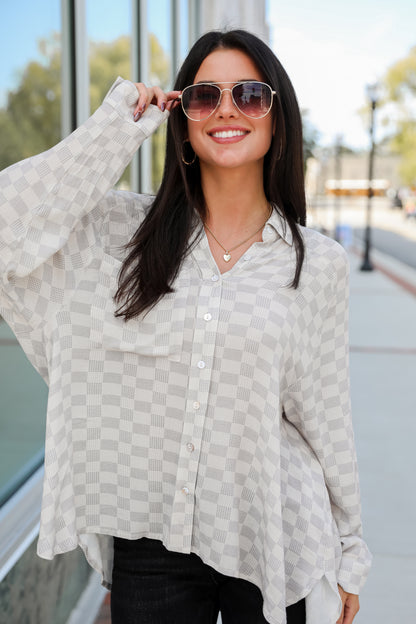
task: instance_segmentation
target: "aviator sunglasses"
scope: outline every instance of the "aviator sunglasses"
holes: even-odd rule
[[[231,88],[221,89],[218,85],[211,83],[199,83],[188,86],[184,89],[178,99],[181,101],[182,108],[186,116],[193,121],[201,121],[206,119],[213,114],[220,104],[222,97],[223,91],[230,91],[233,103],[240,112],[250,118],[259,119],[265,117],[269,112],[273,103],[273,97],[276,93],[268,84],[257,81],[247,81],[238,83],[226,82],[220,84],[234,84]]]

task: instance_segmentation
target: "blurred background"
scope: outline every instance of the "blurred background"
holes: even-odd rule
[[[190,46],[202,33],[213,28],[242,27],[254,32],[271,45],[293,82],[301,106],[304,128],[304,153],[309,225],[338,240],[348,251],[351,261],[351,372],[354,421],[361,476],[365,535],[374,555],[374,569],[363,592],[358,624],[413,624],[412,590],[416,581],[415,501],[413,440],[416,429],[416,35],[416,3],[412,0],[351,0],[347,3],[325,0],[287,2],[277,0],[47,0],[0,0],[0,169],[46,149],[65,137],[95,110],[118,75],[169,89]],[[0,622],[46,624],[94,622],[97,616],[108,622],[108,604],[99,609],[105,595],[78,551],[45,563],[34,555],[39,518],[47,388],[25,357],[11,331],[0,319]],[[121,178],[118,186],[142,192],[155,192],[163,170],[165,131],[162,127],[148,140]]]

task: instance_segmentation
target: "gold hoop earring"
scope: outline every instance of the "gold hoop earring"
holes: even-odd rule
[[[190,141],[187,139],[185,139],[182,144],[181,157],[182,160],[185,165],[189,166],[195,163],[196,159],[196,154],[193,150]],[[184,144],[188,142],[193,153],[193,157],[192,160],[188,161],[186,159],[184,155]]]

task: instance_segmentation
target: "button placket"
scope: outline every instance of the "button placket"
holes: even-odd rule
[[[221,298],[222,282],[218,269],[214,265],[208,246],[208,242],[203,240],[191,253],[199,274],[198,282],[195,286],[195,297],[198,302],[195,311],[193,346],[189,367],[187,401],[182,431],[182,440],[176,477],[176,486],[170,524],[170,547],[182,552],[191,552],[195,502],[195,491],[208,398],[215,345],[215,339],[218,320],[211,319],[208,323],[203,316],[209,314],[218,319],[218,312]],[[189,488],[189,494],[183,494],[182,488]],[[204,362],[205,366],[199,369],[197,362]],[[194,448],[191,452],[189,444]]]
[[[218,277],[214,280],[212,275],[211,279],[203,280],[199,290],[198,300],[199,304],[196,309],[193,345],[194,352],[192,353],[188,386],[188,401],[183,428],[181,449],[176,479],[177,486],[175,498],[177,512],[172,520],[172,529],[175,521],[175,545],[184,548],[184,544],[192,536],[192,521],[195,502],[195,491],[204,425],[205,420],[215,347],[216,334],[221,296],[221,284]],[[184,524],[185,516],[190,519],[190,526]],[[178,525],[182,521],[182,533],[180,536]]]

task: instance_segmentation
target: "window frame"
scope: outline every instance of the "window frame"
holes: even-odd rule
[[[0,509],[0,583],[39,534],[40,517],[44,470],[43,464],[8,500]]]

